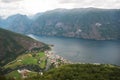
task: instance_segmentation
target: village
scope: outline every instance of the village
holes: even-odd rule
[[[56,54],[55,55],[53,51],[45,51],[45,55],[46,55],[48,59],[47,58],[48,62],[51,62],[48,64],[53,64],[56,68],[62,64],[64,64],[71,63],[71,62]]]
[[[52,65],[52,68],[57,68],[61,65],[71,63],[71,62],[56,54],[51,50],[47,50],[45,51],[44,52],[44,53],[47,58],[46,57],[46,62],[45,69],[44,70],[40,70],[38,73],[41,75],[45,75],[43,73],[43,71],[46,71],[50,69]],[[27,78],[29,73],[33,72],[25,68],[23,69],[19,69],[17,70],[20,75],[21,73],[22,78]],[[38,64],[41,64],[41,60],[38,60]],[[21,61],[20,59],[19,61]]]

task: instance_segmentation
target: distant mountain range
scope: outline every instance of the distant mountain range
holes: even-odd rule
[[[42,50],[48,48],[48,45],[45,44],[37,41],[29,37],[19,34],[6,30],[0,28],[0,66],[2,66],[13,60],[18,56],[22,54],[26,54],[25,53],[30,51],[34,49],[35,48],[39,48],[39,50]]]
[[[58,36],[71,37],[87,39],[103,40],[107,40],[120,39],[120,9],[106,9],[88,8],[79,8],[77,9],[57,9],[49,11],[43,13],[39,13],[35,15],[31,18],[30,18],[25,15],[18,14],[11,16],[4,20],[2,19],[0,19],[0,25],[5,28],[19,33],[26,34],[44,35],[53,36]]]

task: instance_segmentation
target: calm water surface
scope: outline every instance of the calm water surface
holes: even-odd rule
[[[38,40],[48,44],[53,44],[54,46],[53,51],[57,54],[73,62],[77,62],[92,63],[106,63],[111,64],[120,65],[120,41],[102,41],[88,40],[78,39],[72,38],[56,37],[41,36],[29,35],[31,37]]]

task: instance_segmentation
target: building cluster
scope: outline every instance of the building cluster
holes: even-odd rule
[[[27,78],[29,72],[32,72],[26,69],[21,69],[23,70],[17,70],[19,74],[20,73],[22,77],[23,78]]]
[[[57,67],[62,64],[67,63],[71,63],[69,61],[58,55],[53,53],[53,51],[45,51],[45,54],[50,61],[50,63],[55,65],[55,67]]]

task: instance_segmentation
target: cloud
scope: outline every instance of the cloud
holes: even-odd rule
[[[91,7],[102,8],[112,9],[110,8],[119,8],[120,10],[120,0],[59,0],[60,5],[61,4],[65,4],[63,5],[67,4],[66,5],[72,4],[74,9],[74,6],[76,8],[80,8],[85,7],[83,8],[87,7]]]
[[[74,8],[82,8],[93,7],[98,8],[113,9],[120,9],[120,0],[0,0],[0,16],[3,15],[8,16],[13,14],[20,13],[24,14],[31,15],[35,14],[39,12],[43,12],[48,10],[52,10],[58,8],[65,8],[69,9]]]
[[[19,2],[14,1],[16,2],[6,2],[8,3],[4,2],[3,2],[0,0],[0,16],[7,17],[14,14],[21,13],[25,10],[22,8],[21,7],[19,3]]]
[[[1,2],[8,3],[12,2],[23,1],[21,0],[1,0]]]
[[[75,3],[84,3],[93,1],[95,0],[59,0],[59,2],[64,4]]]

